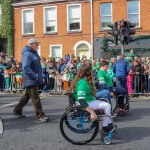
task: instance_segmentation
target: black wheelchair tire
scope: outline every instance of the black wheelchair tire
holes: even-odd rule
[[[66,112],[70,107],[69,104],[65,109]]]
[[[82,141],[75,141],[68,137],[65,133],[63,127],[63,122],[66,115],[66,114],[70,112],[71,110],[79,108],[77,109],[84,109],[80,106],[77,106],[69,108],[66,112],[65,111],[60,120],[59,128],[60,126],[60,131],[63,137],[69,142],[75,145],[84,145],[92,141],[96,136],[98,132],[99,128],[99,121],[97,120],[94,121],[95,125],[95,129],[92,136],[88,140]]]
[[[0,120],[2,124],[2,130],[3,130],[1,134],[0,132],[0,139],[1,139],[4,133],[4,124],[2,118],[0,116]]]
[[[113,98],[115,102],[115,106],[113,108],[111,103],[111,107],[112,107],[112,112],[115,112],[118,106],[118,99],[117,96],[114,95]],[[111,102],[112,103],[112,102]]]

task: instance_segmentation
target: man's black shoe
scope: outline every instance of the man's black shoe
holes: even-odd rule
[[[25,115],[18,113],[17,113],[13,111],[13,113],[11,113],[19,118],[25,118]]]

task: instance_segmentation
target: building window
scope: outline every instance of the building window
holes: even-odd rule
[[[44,33],[50,33],[57,32],[57,11],[56,7],[52,6],[54,7],[49,7],[45,8],[45,12],[44,25]]]
[[[55,58],[56,61],[59,61],[60,58],[61,60],[62,56],[62,45],[50,45],[50,56],[54,58]]]
[[[135,23],[138,28],[140,25],[139,21],[140,23],[139,19],[140,21],[140,13],[139,15],[140,11],[139,0],[135,0],[133,1],[128,1],[127,4],[127,15],[128,19],[131,23]]]
[[[79,4],[75,4],[77,5],[68,5],[67,14],[68,18],[67,16],[68,20],[67,27],[67,31],[81,31],[81,5]]]
[[[102,30],[109,29],[108,24],[112,23],[112,3],[104,3],[100,5],[100,29]]]
[[[1,8],[2,8],[0,4],[0,23],[1,25],[2,23],[2,9]]]
[[[23,34],[34,34],[34,10],[32,9],[25,9],[27,10],[23,10],[22,13],[22,30],[23,28],[22,32],[23,30]]]

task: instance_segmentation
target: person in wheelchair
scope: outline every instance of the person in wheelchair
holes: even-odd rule
[[[97,76],[99,80],[99,89],[108,89],[111,93],[112,97],[114,94],[118,96],[118,104],[119,108],[120,109],[124,109],[124,95],[127,95],[127,90],[123,88],[119,88],[114,86],[113,84],[113,80],[110,77],[107,71],[107,70],[109,67],[109,62],[105,61],[102,61],[101,64],[101,66],[99,71],[97,75]],[[117,95],[121,95],[119,96]]]
[[[97,118],[97,116],[94,110],[99,110],[103,109],[105,114],[111,117],[111,106],[109,103],[102,101],[98,100],[97,101],[95,97],[96,91],[93,81],[92,74],[92,65],[89,63],[86,64],[86,63],[81,66],[81,67],[78,71],[76,76],[71,85],[71,86],[70,90],[74,92],[74,96],[76,103],[78,103],[87,111],[91,114],[91,118],[92,120],[96,120]],[[103,132],[106,133],[107,133],[112,130],[113,126],[110,118],[108,117],[103,117],[102,126]]]

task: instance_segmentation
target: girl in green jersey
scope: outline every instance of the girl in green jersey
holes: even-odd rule
[[[81,67],[78,71],[76,76],[72,83],[71,88],[71,92],[72,90],[74,92],[74,96],[76,101],[77,102],[91,114],[91,119],[93,120],[97,119],[97,116],[93,110],[96,110],[103,109],[105,114],[109,116],[111,116],[111,107],[109,103],[103,101],[97,100],[95,98],[96,90],[93,82],[92,75],[92,65],[88,63],[86,65],[86,63],[81,66]],[[110,118],[104,116],[102,124],[104,132],[109,132],[111,129],[112,131],[112,124]]]

